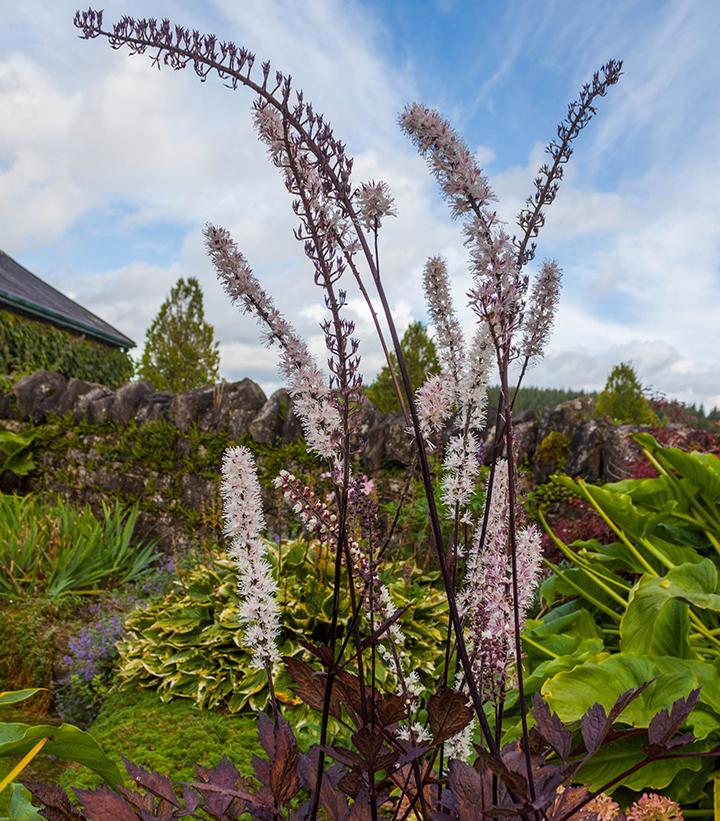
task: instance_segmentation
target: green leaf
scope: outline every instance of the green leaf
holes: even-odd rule
[[[716,567],[708,558],[696,563],[687,563],[674,568],[663,577],[643,576],[631,593],[630,603],[620,623],[621,650],[626,653],[675,656],[688,659],[693,656],[689,641],[690,622],[688,604],[720,613],[720,595],[716,595],[718,576]]]
[[[7,821],[39,821],[43,821],[43,817],[31,803],[31,796],[28,790],[20,783],[12,783],[10,799],[8,806],[8,814]],[[0,821],[6,821],[5,819],[0,819]]]
[[[644,758],[643,748],[647,740],[642,737],[634,737],[604,746],[579,772],[577,779],[591,790],[599,789]],[[683,758],[656,761],[628,776],[612,788],[611,792],[621,786],[639,792],[649,789],[660,790],[668,786],[680,771],[699,771],[702,765],[702,758]]]
[[[578,721],[594,703],[599,702],[606,710],[610,709],[622,693],[652,680],[651,685],[625,709],[621,716],[621,721],[632,726],[647,727],[654,714],[679,698],[684,697],[697,686],[697,680],[689,666],[680,666],[671,672],[663,673],[653,659],[636,655],[615,654],[596,662],[585,663],[571,670],[557,674],[542,685],[541,692],[550,706],[564,722]]]
[[[43,754],[50,754],[59,758],[77,762],[88,767],[103,777],[108,784],[118,786],[122,784],[122,777],[117,767],[105,754],[99,745],[91,735],[72,725],[64,724],[60,726],[44,725],[30,725],[15,723],[1,723],[0,728],[0,757],[23,756],[35,746],[42,738],[49,737],[49,740],[42,749]]]
[[[21,690],[0,692],[0,706],[4,706],[21,702],[44,690],[46,688],[31,688]]]
[[[693,656],[689,643],[690,622],[687,604],[670,596],[666,596],[664,591],[657,583],[662,580],[651,577],[644,577],[633,590],[629,605],[620,623],[621,650],[628,654],[667,655],[689,658]]]

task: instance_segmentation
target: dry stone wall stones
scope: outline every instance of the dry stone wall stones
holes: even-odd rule
[[[19,380],[13,387],[13,392],[15,396],[20,417],[38,423],[44,420],[48,412],[55,410],[68,383],[67,379],[60,374],[41,370]]]
[[[113,422],[119,425],[127,425],[135,416],[139,408],[152,393],[152,388],[150,384],[143,381],[129,382],[120,387],[115,393],[110,410],[110,416]]]
[[[248,430],[251,437],[256,443],[272,445],[282,437],[284,424],[290,405],[290,393],[285,389],[279,389],[272,394],[262,407],[259,413],[249,425]]]

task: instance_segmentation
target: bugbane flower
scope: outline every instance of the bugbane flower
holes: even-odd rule
[[[355,194],[355,202],[364,227],[369,230],[381,227],[383,218],[398,215],[388,185],[383,181],[371,181],[362,184]]]
[[[209,225],[205,229],[206,244],[220,280],[234,304],[239,304],[247,312],[254,313],[267,329],[267,343],[279,345],[281,349],[280,370],[287,380],[295,411],[300,418],[308,447],[320,455],[335,462],[340,459],[338,441],[342,426],[341,417],[322,374],[305,343],[297,334],[293,327],[278,310],[253,273],[247,261],[225,229]]]
[[[444,194],[450,203],[455,217],[473,210],[473,205],[481,206],[495,198],[489,184],[464,141],[458,137],[447,121],[436,111],[422,104],[414,103],[406,107],[400,117],[401,127],[415,143],[420,153],[427,158],[431,169],[437,178]]]
[[[480,447],[480,432],[485,425],[487,398],[487,381],[491,358],[490,340],[485,328],[482,324],[478,329],[469,354],[466,368],[457,387],[457,402],[460,409],[457,421],[457,432],[453,434],[448,442],[443,463],[442,488],[442,497],[451,518],[458,509],[462,521],[469,523],[470,512],[466,509],[475,487],[481,463],[476,457]]]
[[[508,466],[506,460],[497,460],[494,483],[489,501],[488,523],[484,547],[480,549],[479,539],[482,529],[478,527],[468,557],[464,584],[459,597],[458,606],[466,619],[468,642],[479,689],[495,697],[503,692],[515,660],[512,568],[510,551]],[[541,554],[540,534],[534,526],[516,530],[516,550],[518,597],[521,630],[527,609],[531,603],[539,577]]]
[[[527,359],[542,356],[543,352],[553,324],[559,296],[561,277],[561,272],[555,260],[547,260],[543,263],[540,273],[534,282],[524,321],[523,334],[522,355]]]
[[[252,653],[252,665],[261,669],[280,658],[276,642],[280,624],[276,596],[277,589],[270,565],[266,558],[261,533],[265,527],[260,488],[256,473],[254,459],[250,451],[242,446],[226,449],[223,459],[221,491],[224,505],[224,533],[231,540],[227,551],[236,564],[238,575],[238,589],[240,597],[240,619],[244,626],[243,638],[246,646]]]
[[[461,374],[463,370],[465,354],[462,329],[455,313],[451,296],[446,263],[440,256],[434,256],[429,259],[425,266],[423,274],[423,282],[428,311],[435,330],[435,341],[443,367],[451,374],[456,384],[459,384]]]

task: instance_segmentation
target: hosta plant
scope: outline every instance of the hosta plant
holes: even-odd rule
[[[119,679],[125,683],[158,689],[162,698],[193,698],[201,707],[224,707],[235,713],[249,705],[258,710],[267,706],[269,693],[266,676],[251,665],[252,655],[242,642],[239,598],[235,565],[220,555],[210,563],[201,564],[174,585],[174,589],[162,599],[133,611],[125,621],[125,636],[119,644],[120,656]],[[280,582],[277,598],[281,616],[282,632],[279,643],[283,656],[295,656],[303,652],[303,642],[324,643],[329,636],[332,616],[330,583],[332,575],[331,558],[318,542],[300,540],[268,544],[268,556]],[[411,564],[390,562],[383,571],[394,599],[403,609],[398,623],[417,650],[417,669],[422,679],[430,683],[436,675],[443,650],[443,623],[447,618],[447,603],[438,586],[438,573],[420,572]],[[279,693],[286,704],[297,703],[286,680]],[[380,661],[376,673],[382,681],[388,677],[387,667]],[[316,583],[308,588],[307,579],[312,578]]]
[[[574,734],[537,703],[534,720],[547,731],[533,734],[525,689],[521,630],[534,599],[540,568],[540,534],[520,516],[513,445],[512,403],[528,366],[543,354],[558,300],[561,272],[553,259],[534,266],[536,243],[578,137],[595,115],[598,103],[620,79],[621,63],[612,59],[584,85],[557,130],[512,234],[497,218],[492,187],[465,143],[439,113],[418,102],[405,107],[399,125],[427,161],[455,218],[462,221],[470,272],[469,305],[478,322],[467,339],[453,307],[447,262],[439,256],[430,256],[422,274],[441,367],[415,394],[381,274],[383,226],[397,213],[386,182],[356,181],[345,145],[287,76],[234,44],[163,22],[125,17],[108,29],[100,11],[77,13],[75,24],[86,39],[101,37],[178,71],[190,65],[202,79],[215,72],[230,89],[245,88],[255,95],[253,122],[291,197],[301,243],[326,310],[321,327],[327,350],[328,378],[307,345],[277,308],[227,230],[211,225],[204,229],[208,252],[230,300],[262,324],[266,341],[274,346],[310,451],[323,461],[331,488],[328,494],[281,470],[276,484],[308,532],[324,547],[331,567],[329,582],[310,574],[307,587],[324,586],[330,621],[321,642],[302,641],[311,661],[283,659],[282,575],[274,574],[254,460],[247,448],[229,448],[222,463],[225,530],[238,577],[240,642],[250,651],[252,665],[267,678],[271,716],[260,720],[261,738],[269,759],[255,763],[256,785],[233,780],[224,797],[258,818],[278,817],[307,790],[299,817],[377,818],[379,814],[465,817],[480,814],[569,819],[594,799],[592,791],[564,792],[595,753],[637,731],[612,728],[645,683],[608,711],[593,706]],[[380,517],[371,480],[355,471],[363,395],[359,339],[347,311],[349,288],[357,290],[370,311],[407,426],[427,500],[432,549],[448,611],[439,673],[430,686],[419,674],[418,650],[401,622],[403,610],[384,571],[395,528]],[[667,756],[690,737],[677,734],[697,696],[688,693],[667,712],[653,717],[645,731],[643,756],[630,772]],[[280,671],[288,664],[299,697],[321,715],[315,746],[302,756],[283,714]],[[495,368],[500,376],[500,396],[484,505],[479,515],[472,503],[479,481],[488,376]],[[516,692],[520,738],[510,749],[502,747],[504,704]],[[438,448],[442,509],[435,503],[433,472],[427,451]],[[630,773],[611,776],[600,792]],[[332,717],[343,730],[335,735]]]

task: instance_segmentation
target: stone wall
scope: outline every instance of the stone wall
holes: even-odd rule
[[[168,543],[187,543],[198,529],[218,529],[220,521],[218,478],[222,449],[230,444],[243,442],[254,448],[260,469],[268,468],[265,502],[271,528],[283,529],[283,507],[269,486],[273,474],[283,466],[300,474],[310,471],[312,460],[303,448],[301,427],[292,410],[292,398],[282,389],[267,397],[259,385],[248,379],[176,394],[155,391],[145,382],[130,382],[117,390],[40,370],[16,383],[10,392],[0,395],[0,426],[19,429],[33,425],[50,443],[46,449],[37,449],[38,470],[29,477],[26,489],[43,490],[94,505],[113,496],[140,503],[144,526]],[[547,465],[536,463],[535,456],[550,432],[560,432],[567,445],[566,471],[592,481],[621,479],[627,464],[638,455],[627,435],[638,428],[617,426],[592,417],[590,399],[577,398],[540,413],[520,414],[515,421],[515,436],[520,464],[530,465],[537,481],[546,481]],[[401,415],[380,413],[368,403],[361,415],[358,436],[364,470],[377,477],[390,476],[384,487],[389,495],[397,492],[397,475],[411,463],[412,443]],[[490,456],[494,430],[486,432],[486,459]]]
[[[185,545],[194,538],[198,530],[220,530],[219,469],[222,450],[230,444],[245,443],[254,450],[260,471],[269,466],[274,474],[283,466],[299,474],[309,474],[313,460],[305,452],[301,427],[292,409],[292,398],[281,388],[269,397],[250,379],[203,388],[180,394],[154,391],[146,382],[131,382],[115,390],[107,387],[41,370],[17,382],[8,393],[0,394],[0,426],[16,430],[32,427],[49,446],[36,448],[37,469],[19,484],[9,475],[4,476],[4,490],[39,490],[96,506],[106,499],[118,498],[141,505],[141,528],[158,536],[167,545]],[[412,447],[401,416],[380,413],[368,404],[361,417],[358,446],[362,449],[363,468],[372,475],[394,465],[397,469],[409,464]],[[282,505],[266,478],[265,503],[270,527],[280,531],[287,526]]]

